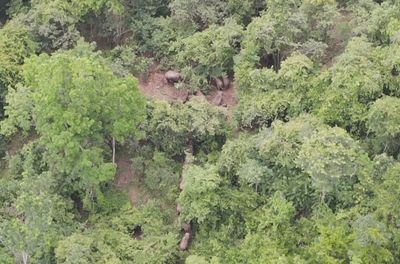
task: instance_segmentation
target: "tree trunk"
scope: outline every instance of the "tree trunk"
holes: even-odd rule
[[[27,252],[23,252],[21,253],[22,257],[22,263],[25,264],[29,264],[29,256]]]
[[[115,163],[115,153],[116,152],[115,148],[116,150],[115,145],[115,139],[113,136],[112,141],[112,161],[114,165]]]
[[[279,71],[281,62],[281,56],[279,51],[278,51],[274,53],[273,56],[274,60],[273,58],[274,62],[274,69],[277,73]]]

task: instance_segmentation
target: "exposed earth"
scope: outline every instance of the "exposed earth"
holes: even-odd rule
[[[115,186],[119,189],[127,189],[129,195],[129,199],[133,207],[134,206],[138,206],[142,201],[143,197],[141,197],[140,192],[138,185],[138,181],[134,180],[136,175],[132,166],[131,156],[123,151],[116,157],[117,173],[115,180]]]
[[[175,101],[184,102],[191,96],[189,89],[177,89],[174,85],[167,82],[164,76],[164,72],[159,70],[159,65],[155,63],[150,68],[147,78],[144,77],[140,78],[140,83],[139,88],[142,93],[147,96],[156,99],[163,100],[171,102]],[[234,83],[231,83],[230,87],[223,91],[217,91],[216,89],[209,94],[205,96],[208,101],[212,104],[221,106],[225,106],[229,108],[233,108],[237,103],[237,97]],[[222,94],[222,100],[215,100],[218,94]],[[198,96],[203,96],[200,94],[195,94]]]

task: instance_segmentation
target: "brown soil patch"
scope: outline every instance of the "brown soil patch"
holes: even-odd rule
[[[236,89],[234,83],[231,83],[230,87],[228,89],[221,91],[222,93],[222,98],[221,105],[226,107],[229,109],[230,109],[237,105],[238,101],[238,98],[236,94]],[[206,96],[207,100],[211,103],[213,102],[215,97],[217,96],[219,91],[215,90],[211,92],[210,95]]]
[[[326,52],[325,58],[323,59],[323,63],[325,68],[329,68],[334,65],[336,61],[336,57],[344,51],[349,39],[350,39],[352,34],[351,30],[354,25],[352,25],[352,15],[349,11],[345,10],[340,10],[340,16],[338,16],[331,31],[329,33],[330,38],[330,42]]]
[[[118,155],[116,159],[117,169],[117,173],[115,181],[115,185],[116,187],[121,189],[127,187],[131,203],[134,206],[139,204],[140,197],[139,192],[140,191],[138,187],[137,188],[137,183],[133,181],[135,176],[135,173],[132,167],[132,163],[130,159],[128,158],[131,156],[126,153],[122,154]]]
[[[134,173],[131,167],[131,162],[128,157],[118,157],[116,162],[117,166],[117,174],[116,181],[115,183],[116,187],[121,188],[129,184],[132,180],[134,176]]]
[[[151,67],[147,78],[141,77],[140,80],[139,90],[145,95],[151,98],[156,99],[168,101],[170,102],[175,101],[179,101],[183,102],[187,100],[188,94],[188,89],[176,89],[174,85],[167,82],[164,76],[164,73],[159,71],[159,65],[155,63]]]
[[[186,102],[190,96],[197,96],[195,95],[190,95],[189,89],[177,89],[174,85],[167,82],[164,76],[164,72],[160,71],[158,63],[154,63],[150,68],[147,78],[143,77],[140,78],[140,82],[139,89],[143,94],[151,98],[161,100],[172,102],[178,101],[181,102]],[[234,83],[232,82],[229,89],[222,91],[222,98],[220,106],[224,106],[230,109],[237,105],[238,100]],[[218,90],[215,90],[205,97],[212,104],[216,101],[214,100],[218,93]]]
[[[36,132],[32,132],[27,136],[25,136],[20,133],[16,134],[10,141],[7,145],[7,148],[6,153],[11,156],[15,155],[19,151],[27,144],[34,141],[39,138],[39,136]]]
[[[140,197],[139,192],[140,192],[139,188],[135,185],[130,185],[128,189],[129,195],[130,200],[132,205],[135,206],[139,205],[140,203]]]
[[[142,185],[141,181],[142,181],[140,173],[136,173],[132,165],[131,156],[127,150],[123,149],[119,154],[117,151],[116,162],[117,168],[117,172],[114,183],[117,189],[124,189],[128,191],[129,196],[132,206],[139,206],[147,202],[149,199],[148,195],[143,191],[141,187]]]

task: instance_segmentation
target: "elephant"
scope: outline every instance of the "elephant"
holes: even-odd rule
[[[217,78],[213,77],[211,80],[211,83],[219,90],[225,90],[230,88],[230,79],[226,76]]]
[[[165,75],[164,75],[168,83],[176,83],[182,80],[182,77],[180,73],[176,71],[170,70],[166,72]]]
[[[188,232],[186,232],[183,237],[180,243],[180,250],[184,251],[188,249],[191,237],[191,234]]]
[[[176,210],[178,214],[179,215],[183,210],[182,206],[178,204],[176,208]]]
[[[185,185],[185,182],[183,177],[182,176],[179,186],[180,190],[183,190]]]
[[[215,79],[216,87],[220,90],[222,90],[224,87],[223,81],[219,78],[217,78]]]
[[[218,91],[215,97],[213,98],[211,103],[217,106],[220,106],[222,104],[223,98],[223,93],[222,91]]]
[[[189,223],[185,223],[182,225],[182,229],[186,232],[184,233],[191,233],[192,231],[191,223],[190,222]]]
[[[226,76],[225,76],[222,78],[223,82],[224,89],[229,89],[230,87],[231,82],[229,78]]]

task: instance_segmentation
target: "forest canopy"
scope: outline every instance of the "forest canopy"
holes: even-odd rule
[[[0,7],[0,263],[120,264],[149,263],[223,264],[227,263],[314,264],[400,264],[400,2],[393,0],[32,0],[2,0]]]

